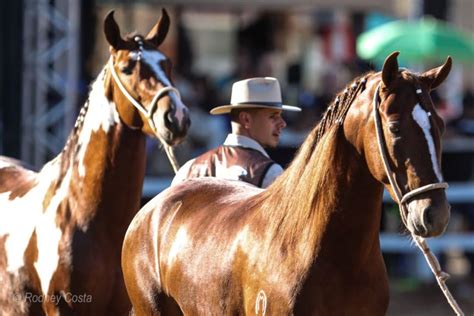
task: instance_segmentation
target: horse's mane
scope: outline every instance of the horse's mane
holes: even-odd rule
[[[83,106],[81,108],[78,115],[73,128],[70,133],[66,141],[65,145],[60,153],[55,159],[60,159],[61,168],[60,166],[61,179],[65,175],[68,169],[72,167],[74,160],[75,155],[78,149],[77,144],[79,140],[79,136],[83,128],[86,115],[88,111],[91,100],[91,93],[94,88],[94,84],[103,84],[106,79],[106,67],[105,67],[98,76],[96,80],[90,85],[89,91],[89,95]]]
[[[338,170],[326,166],[335,166],[336,160],[340,159],[336,140],[341,130],[341,127],[350,106],[359,93],[364,90],[367,79],[372,73],[372,71],[354,79],[342,90],[330,104],[317,125],[312,130],[301,146],[287,170],[263,193],[259,195],[257,203],[261,204],[263,217],[268,219],[267,225],[271,226],[269,230],[274,234],[270,239],[281,239],[280,242],[272,242],[271,244],[280,245],[285,244],[290,247],[295,246],[296,240],[301,238],[311,240],[310,236],[301,236],[310,223],[312,216],[325,217],[327,213],[321,208],[329,208],[335,204],[338,190],[334,179]],[[318,208],[316,212],[310,212],[314,207]]]

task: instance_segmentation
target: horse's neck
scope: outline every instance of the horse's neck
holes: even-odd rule
[[[65,149],[55,162],[61,169],[60,174],[69,181],[68,195],[69,203],[72,207],[72,213],[79,225],[88,226],[92,220],[104,216],[122,226],[127,225],[139,205],[145,169],[145,136],[139,131],[131,130],[120,121],[115,104],[106,98],[104,90],[104,73],[102,73],[92,87],[88,102],[88,107],[83,118],[82,126],[71,136]],[[77,121],[80,125],[81,118]]]
[[[378,232],[380,221],[380,208],[383,188],[371,175],[364,159],[344,137],[340,131],[336,131],[333,135],[321,140],[316,149],[306,144],[310,151],[302,151],[285,173],[267,191],[262,204],[265,218],[271,216],[269,245],[286,249],[294,249],[296,257],[301,258],[298,262],[302,271],[308,269],[316,258],[320,259],[327,256],[331,260],[340,256],[349,258],[360,249],[378,241]],[[339,264],[345,264],[342,259]]]
[[[303,282],[298,287],[295,311],[318,310],[324,306],[336,306],[345,302],[342,298],[334,293],[340,293],[340,289],[345,288],[346,293],[358,294],[365,298],[373,295],[375,301],[385,299],[386,291],[384,278],[386,274],[379,242],[379,230],[380,226],[383,186],[372,177],[363,158],[355,154],[347,153],[354,150],[348,146],[343,153],[339,152],[342,156],[334,157],[338,162],[339,169],[337,173],[331,173],[333,183],[330,186],[338,190],[326,194],[335,194],[336,199],[323,199],[323,204],[313,203],[316,207],[312,209],[311,221],[307,225],[309,240],[303,241],[312,246],[307,253],[306,261],[300,267],[303,278]],[[359,286],[368,282],[379,282],[380,293],[364,293]],[[322,293],[315,301],[314,293]],[[325,206],[324,201],[332,201]],[[316,201],[322,198],[315,196]],[[325,195],[325,191],[317,194]]]
[[[382,272],[383,266],[380,251],[378,235],[381,216],[380,208],[383,188],[371,175],[363,157],[358,154],[352,145],[342,138],[340,132],[339,139],[331,140],[329,145],[317,148],[307,165],[314,169],[319,169],[315,174],[313,181],[319,182],[316,190],[299,188],[306,191],[306,196],[300,196],[299,200],[310,201],[310,207],[301,212],[295,209],[293,216],[300,218],[290,226],[295,226],[293,234],[296,240],[293,245],[283,245],[283,249],[292,249],[294,256],[288,256],[289,264],[303,282],[294,285],[297,301],[314,302],[314,293],[326,290],[323,285],[336,290],[344,285],[342,279],[352,284],[360,281],[359,277],[367,275],[367,268]],[[319,297],[331,297],[328,293]],[[314,304],[324,304],[324,302],[317,302]],[[303,179],[306,183],[311,179]]]
[[[378,235],[381,216],[381,202],[383,187],[371,175],[364,159],[345,140],[341,142],[334,158],[338,167],[330,167],[328,181],[332,182],[326,186],[333,192],[318,192],[314,198],[312,213],[314,213],[312,229],[314,229],[312,233],[317,240],[315,252],[315,257],[321,258],[326,255],[330,258],[336,258],[334,254],[350,257],[354,254],[362,253],[366,246],[372,249],[374,241],[378,243]],[[331,198],[323,198],[325,194],[333,196]],[[340,264],[346,261],[341,259]]]

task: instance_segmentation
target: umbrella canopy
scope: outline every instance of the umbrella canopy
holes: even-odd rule
[[[454,60],[461,61],[474,62],[474,42],[472,37],[441,21],[431,18],[426,18],[416,21],[407,21],[401,20],[390,22],[361,34],[357,40],[357,53],[362,59],[381,60],[394,51],[400,51],[400,55],[407,61],[420,62],[445,60],[448,55],[452,56]]]

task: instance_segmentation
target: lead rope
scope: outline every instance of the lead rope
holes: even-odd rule
[[[154,134],[158,139],[162,145],[164,149],[168,159],[175,173],[177,173],[179,166],[175,155],[172,146],[168,145],[161,136],[158,131],[152,118],[156,110],[157,106],[157,102],[161,96],[170,91],[175,92],[179,98],[180,96],[179,91],[175,87],[169,86],[162,88],[158,92],[151,101],[149,110],[147,111],[145,107],[136,100],[131,95],[124,86],[116,72],[113,63],[113,59],[111,55],[108,63],[112,76],[114,80],[118,86],[120,90],[133,106],[143,114],[144,114]]]
[[[378,147],[389,182],[395,195],[399,206],[401,219],[407,228],[407,221],[406,214],[408,214],[407,209],[407,200],[408,200],[417,195],[435,189],[446,189],[449,185],[445,182],[429,184],[413,190],[403,195],[394,177],[391,169],[389,163],[385,149],[385,142],[382,134],[383,132],[380,117],[378,110],[379,104],[379,99],[378,99],[380,84],[379,84],[374,95],[373,103],[375,108],[373,109],[376,128],[376,132]],[[422,252],[431,270],[434,275],[441,290],[445,296],[448,302],[456,314],[460,316],[464,316],[463,312],[452,295],[446,284],[446,280],[449,278],[449,274],[441,270],[441,267],[437,258],[432,252],[427,244],[426,240],[422,237],[416,236],[414,233],[410,232],[413,239],[418,247]]]

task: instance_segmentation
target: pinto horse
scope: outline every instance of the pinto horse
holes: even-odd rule
[[[387,57],[381,72],[368,74],[352,81],[328,108],[319,124],[312,130],[287,170],[267,189],[263,190],[241,182],[210,178],[190,179],[159,194],[139,211],[127,230],[122,252],[122,265],[127,289],[135,315],[384,315],[388,305],[388,279],[379,243],[382,198],[384,186],[395,198],[394,189],[388,179],[386,169],[393,174],[407,204],[401,215],[407,228],[417,236],[430,237],[442,234],[447,226],[450,210],[440,169],[440,138],[444,125],[433,106],[429,93],[447,77],[451,67],[451,58],[442,66],[418,75],[398,68],[397,52]],[[382,136],[378,144],[376,135],[377,130]],[[380,155],[387,157],[386,166]]]
[[[170,80],[171,65],[167,57],[158,50],[169,29],[169,17],[164,9],[162,17],[146,37],[139,35],[123,39],[111,11],[104,21],[105,36],[110,46],[111,58],[92,86],[88,100],[82,108],[75,125],[62,152],[37,173],[26,169],[8,159],[0,159],[0,315],[56,315],[60,314],[89,315],[126,315],[130,307],[123,282],[120,264],[121,244],[128,225],[139,208],[146,163],[145,139],[147,135],[158,137],[169,145],[176,144],[185,136],[189,123],[187,110]]]

